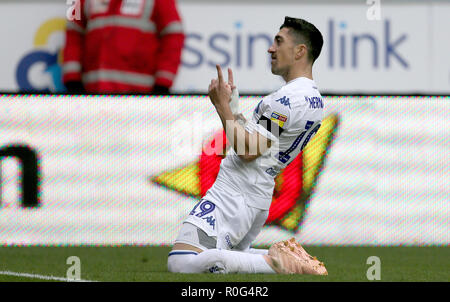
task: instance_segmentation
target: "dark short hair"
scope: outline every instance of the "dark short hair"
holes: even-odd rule
[[[302,19],[294,18],[286,16],[283,24],[281,25],[280,30],[285,27],[290,29],[289,32],[294,38],[295,42],[298,44],[306,44],[308,51],[308,57],[312,63],[319,57],[323,44],[323,38],[321,32],[312,24]]]

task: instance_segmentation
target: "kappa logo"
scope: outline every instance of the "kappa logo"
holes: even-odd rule
[[[283,229],[294,232],[300,228],[321,171],[323,167],[338,125],[338,115],[332,114],[323,119],[320,129],[298,156],[284,169],[280,171],[265,171],[269,173],[278,174],[275,178],[275,186],[271,206],[269,210],[269,215],[266,221],[266,225],[276,225]],[[216,153],[209,155],[203,151],[198,160],[179,168],[161,173],[151,178],[152,182],[192,197],[197,201],[205,195],[207,190],[213,185],[218,174],[223,157]],[[219,145],[227,149],[227,140],[224,130],[219,130],[209,142],[210,146]]]
[[[218,273],[220,270],[220,268],[216,265],[211,267],[210,266],[209,271],[211,273]]]
[[[291,109],[290,105],[290,101],[288,97],[284,96],[282,98],[275,100],[275,102],[279,102],[283,105],[287,106]]]
[[[215,220],[213,216],[210,216],[202,218],[202,219],[206,220],[207,223],[215,229]]]

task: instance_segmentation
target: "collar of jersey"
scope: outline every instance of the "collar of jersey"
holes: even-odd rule
[[[304,77],[300,77],[293,79],[285,84],[289,84],[299,80],[305,80],[313,84],[314,82],[314,81],[308,78]]]

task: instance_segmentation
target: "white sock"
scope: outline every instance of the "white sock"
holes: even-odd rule
[[[250,248],[247,250],[243,252],[246,252],[252,254],[268,255],[268,249],[260,249]]]
[[[205,271],[229,273],[258,273],[273,274],[275,273],[261,254],[254,254],[236,251],[232,251],[219,249],[210,249],[203,252],[194,257],[194,262],[199,266],[203,266]]]
[[[258,257],[253,257],[253,264],[255,268],[255,272],[257,273],[272,274],[276,273],[270,266],[266,261],[263,255],[264,254],[249,254],[251,255],[260,256]]]

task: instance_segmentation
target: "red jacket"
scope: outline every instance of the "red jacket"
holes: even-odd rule
[[[69,21],[67,25],[63,65],[63,82],[82,81],[87,92],[98,93],[117,93],[138,92],[142,93],[151,92],[154,85],[171,87],[179,66],[184,39],[184,35],[181,20],[176,7],[176,0],[81,0],[80,5],[81,11],[80,20]]]

